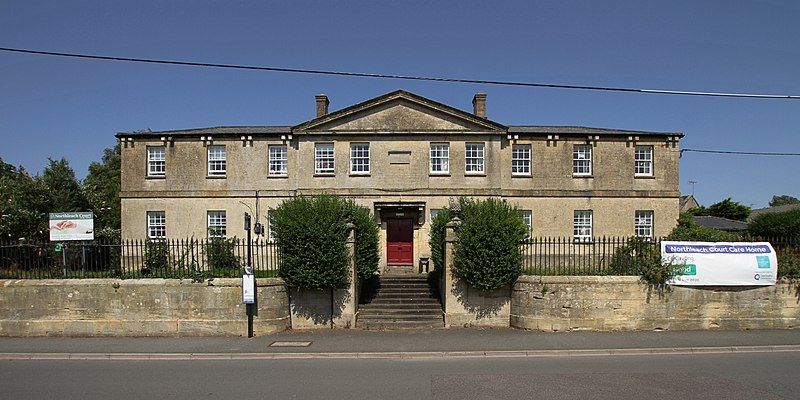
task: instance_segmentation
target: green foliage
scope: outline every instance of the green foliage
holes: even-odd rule
[[[770,207],[795,204],[800,204],[800,199],[789,195],[774,195],[769,203]]]
[[[701,206],[687,211],[693,215],[704,216],[712,216],[742,221],[746,220],[751,211],[751,208],[728,198],[706,208]]]
[[[119,237],[120,221],[120,200],[119,196],[120,186],[120,165],[121,161],[120,146],[118,143],[114,148],[105,148],[101,162],[92,162],[89,167],[88,174],[83,183],[83,192],[95,216],[95,227],[96,237]]]
[[[0,199],[4,199],[0,203],[0,239],[7,239],[16,240],[21,238],[35,240],[46,239],[48,230],[47,223],[47,216],[48,208],[47,204],[46,189],[41,178],[29,175],[22,167],[17,168],[0,160]]]
[[[429,243],[431,250],[431,261],[433,262],[434,270],[433,268],[434,274],[441,275],[444,265],[445,237],[445,225],[452,219],[453,215],[449,208],[445,208],[440,210],[430,223],[431,225]]]
[[[379,247],[379,229],[374,217],[367,208],[361,206],[351,200],[345,200],[342,205],[346,220],[355,226],[355,265],[357,273],[360,279],[367,279],[372,276],[377,272],[380,258]]]
[[[792,280],[796,280],[800,279],[800,249],[793,247],[785,247],[777,252],[778,268],[778,274],[779,278],[786,278]]]
[[[213,236],[208,239],[206,246],[206,256],[208,264],[211,270],[234,269],[239,273],[241,266],[239,258],[235,254],[235,239],[231,239],[219,236]]]
[[[643,282],[656,287],[663,287],[671,279],[680,274],[683,269],[683,264],[678,264],[674,263],[670,260],[662,260],[660,249],[658,245],[646,239],[640,238],[631,238],[627,244],[618,248],[614,253],[609,264],[609,273],[617,275],[634,275],[639,276]]]
[[[269,213],[270,223],[274,237],[281,251],[282,265],[279,273],[290,287],[310,289],[319,289],[336,287],[347,280],[349,257],[346,246],[347,231],[345,226],[348,220],[343,208],[344,201],[338,197],[324,195],[315,197],[298,197],[286,200],[278,207]]]
[[[49,212],[62,212],[85,211],[89,208],[89,204],[73,171],[66,159],[55,160],[48,158],[49,165],[42,171],[42,179],[46,188],[45,194],[48,199]]]
[[[169,250],[168,245],[165,241],[155,240],[148,240],[145,244],[143,266],[141,272],[143,276],[149,276],[159,274],[163,274],[168,268]]]
[[[698,241],[717,242],[736,241],[741,239],[740,235],[733,233],[717,230],[701,226],[694,221],[691,213],[686,212],[680,215],[677,226],[673,230],[667,237],[666,240],[683,241]]]
[[[513,283],[520,274],[522,258],[519,247],[520,241],[525,237],[527,230],[519,210],[510,206],[504,200],[492,199],[478,201],[462,198],[461,214],[462,223],[458,230],[458,242],[455,247],[454,264],[454,274],[474,288],[485,291],[492,290]]]
[[[764,237],[800,237],[800,208],[783,212],[765,213],[756,216],[748,225],[749,232],[754,235]]]

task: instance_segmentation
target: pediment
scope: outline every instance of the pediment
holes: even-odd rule
[[[505,127],[492,121],[465,112],[403,91],[397,91],[326,115],[297,126],[292,130],[300,132],[347,132],[351,133],[364,132],[441,132],[446,133],[492,132],[505,133]]]

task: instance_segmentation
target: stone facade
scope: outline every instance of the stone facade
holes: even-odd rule
[[[620,276],[522,276],[514,285],[511,298],[511,326],[519,328],[544,331],[567,331],[582,330],[605,331],[642,330],[694,330],[717,329],[729,330],[750,329],[782,329],[797,328],[800,317],[800,306],[797,301],[800,289],[796,283],[779,283],[773,286],[751,287],[690,287],[672,286],[661,293],[640,282],[638,277]]]
[[[501,197],[531,213],[531,236],[572,236],[574,210],[592,210],[593,236],[633,236],[636,210],[653,211],[652,235],[664,236],[676,225],[679,203],[678,166],[680,133],[647,132],[575,127],[506,126],[485,118],[485,96],[475,96],[475,113],[468,113],[404,91],[396,91],[328,114],[328,99],[317,96],[317,118],[295,126],[223,127],[157,132],[122,132],[116,135],[122,143],[122,237],[142,239],[149,234],[147,211],[164,212],[166,237],[206,237],[208,211],[226,211],[228,236],[242,236],[243,213],[251,209],[258,213],[258,221],[266,225],[269,210],[291,196],[324,193],[344,195],[374,210],[382,229],[382,266],[386,266],[387,221],[397,218],[413,218],[413,266],[430,254],[427,241],[431,210],[440,209],[459,196],[480,198]],[[333,145],[334,164],[332,173],[319,173],[315,167],[315,144],[328,143]],[[351,144],[369,144],[369,173],[351,173]],[[580,176],[573,174],[573,152],[577,145],[591,147],[591,173]],[[448,172],[431,172],[431,143],[448,143]],[[226,174],[208,174],[208,146],[225,146]],[[286,146],[286,175],[269,175],[270,146]],[[164,176],[148,176],[148,147],[163,149]],[[467,172],[467,147],[477,143],[483,146],[482,172]],[[529,149],[529,174],[512,174],[513,149]],[[650,174],[634,174],[636,148],[651,149]]]

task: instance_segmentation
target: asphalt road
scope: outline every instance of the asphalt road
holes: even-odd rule
[[[0,399],[199,399],[204,398],[219,399],[412,399],[563,399],[794,399],[800,396],[800,352],[767,352],[763,353],[729,354],[590,356],[584,357],[472,358],[392,360],[326,359],[316,360],[72,361],[66,360],[0,361]]]

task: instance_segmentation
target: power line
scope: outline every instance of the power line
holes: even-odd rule
[[[694,91],[617,87],[526,82],[451,78],[439,77],[339,71],[277,67],[195,62],[175,60],[123,57],[46,51],[26,49],[0,47],[0,51],[39,55],[99,60],[200,67],[264,71],[309,74],[406,80],[509,86],[599,91],[675,95],[693,96],[739,98],[770,99],[800,99],[800,95],[766,94]]]
[[[697,149],[686,148],[680,150],[680,156],[682,156],[684,152],[695,152],[702,153],[723,154],[744,155],[767,156],[800,156],[800,153],[793,153],[771,152],[756,152],[734,151],[713,150]]]

